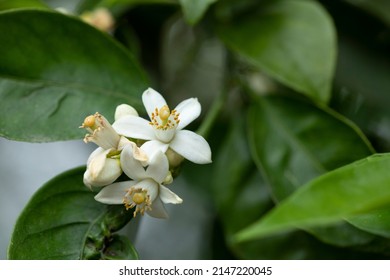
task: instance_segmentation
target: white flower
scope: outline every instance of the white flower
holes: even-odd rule
[[[175,109],[171,111],[166,103],[165,99],[157,92],[149,87],[142,95],[143,103],[150,118],[150,122],[144,119],[136,116],[126,116],[115,122],[113,126],[118,133],[125,136],[138,139],[149,140],[141,148],[146,152],[161,150],[164,154],[169,148],[189,160],[195,163],[203,164],[211,162],[211,150],[206,140],[201,136],[191,131],[182,129],[185,127],[200,115],[201,110],[201,106],[196,98],[192,98],[185,100],[179,104]]]
[[[167,218],[168,216],[163,203],[170,203],[177,204],[182,203],[182,199],[162,184],[169,175],[168,165],[168,161],[165,155],[159,151],[148,161],[148,165],[144,168],[140,161],[134,158],[132,146],[126,146],[123,150],[121,156],[121,162],[122,168],[126,175],[134,180],[114,183],[102,189],[94,198],[98,201],[107,204],[124,204],[127,209],[135,208],[134,217],[138,212],[142,214],[146,213],[153,217],[160,218]]]
[[[116,180],[122,173],[119,159],[122,149],[127,145],[134,146],[135,155],[137,159],[143,162],[147,160],[147,155],[135,146],[137,145],[126,138],[118,134],[104,116],[98,113],[94,113],[96,114],[86,117],[81,127],[86,129],[90,133],[85,136],[84,143],[93,142],[99,146],[96,150],[92,152],[87,162],[87,169],[84,175],[84,184],[90,188],[93,186],[100,187],[110,184]],[[118,106],[115,114],[117,119],[120,119],[120,117],[137,114],[135,110],[131,106],[122,104],[123,105]]]
[[[106,150],[113,148],[117,148],[121,137],[113,128],[106,118],[98,113],[94,113],[96,114],[86,117],[83,123],[79,128],[84,128],[89,132],[91,132],[84,137],[84,143],[93,142],[99,146]]]

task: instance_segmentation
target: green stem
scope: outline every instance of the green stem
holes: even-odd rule
[[[203,122],[197,131],[197,133],[201,135],[205,138],[207,139],[208,136],[214,124],[218,117],[218,116],[222,109],[224,104],[227,97],[228,90],[224,88],[218,96],[214,101],[211,108],[209,110]]]

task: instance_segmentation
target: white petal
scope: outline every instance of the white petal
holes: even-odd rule
[[[149,161],[149,166],[147,167],[146,174],[148,177],[159,183],[161,183],[164,181],[168,174],[169,169],[169,165],[167,157],[160,151],[158,151]]]
[[[177,127],[178,130],[180,130],[186,126],[194,120],[200,115],[201,111],[201,106],[197,98],[191,98],[183,101],[179,104],[177,106],[175,109],[180,114],[179,116],[180,122]]]
[[[99,147],[93,151],[90,155],[87,161],[87,166],[94,157],[98,157],[100,154],[105,153],[106,150],[102,149],[104,148]]]
[[[169,217],[167,212],[163,204],[159,198],[155,199],[152,205],[152,210],[146,212],[148,215],[155,218],[166,219]]]
[[[113,127],[117,133],[124,136],[138,139],[151,140],[156,138],[153,127],[149,123],[148,121],[142,118],[134,116],[125,116],[114,122]]]
[[[96,149],[91,155],[88,161],[87,168],[83,178],[84,184],[90,188],[93,186],[96,187],[100,187],[105,186],[112,183],[122,174],[122,170],[118,159],[107,158],[107,154],[112,150],[104,150]]]
[[[183,202],[183,200],[178,196],[166,187],[162,185],[160,185],[159,188],[159,195],[162,202],[166,203],[179,204]]]
[[[94,198],[98,201],[102,203],[109,204],[123,204],[123,200],[126,193],[129,189],[130,187],[134,185],[135,181],[126,181],[122,182],[114,183],[103,188]]]
[[[205,139],[201,136],[191,131],[185,130],[177,131],[177,132],[175,137],[170,144],[170,148],[188,160],[198,164],[202,164],[211,163],[211,150],[209,145]]]
[[[156,139],[160,140],[161,142],[168,143],[172,140],[177,130],[176,128],[170,128],[165,130],[163,129],[155,129],[155,133]]]
[[[162,107],[167,104],[165,100],[162,95],[153,89],[149,88],[143,93],[142,97],[143,103],[147,112],[149,117],[151,117],[151,114],[155,111],[156,107],[158,110]]]
[[[132,116],[138,116],[138,112],[131,106],[127,104],[121,104],[116,107],[115,116],[115,121],[119,120],[119,119],[129,115]]]
[[[137,180],[141,180],[145,178],[145,173],[146,173],[140,161],[139,161],[134,158],[132,145],[129,145],[125,146],[121,153],[120,160],[123,171],[126,175],[132,179]]]
[[[166,152],[169,146],[170,145],[157,140],[152,140],[144,143],[141,147],[142,150],[146,153],[149,158],[152,158],[155,154],[156,152],[160,151],[164,153]]]

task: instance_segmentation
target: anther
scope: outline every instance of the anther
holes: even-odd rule
[[[159,116],[162,121],[166,121],[169,117],[171,113],[168,106],[166,105],[164,105],[164,106],[160,108],[159,112]]]
[[[84,121],[83,124],[84,128],[85,127],[93,128],[95,125],[95,123],[96,119],[94,115],[89,115],[91,116],[87,116]]]
[[[145,202],[145,197],[144,193],[135,193],[132,197],[133,202],[137,204],[143,204],[141,203]]]

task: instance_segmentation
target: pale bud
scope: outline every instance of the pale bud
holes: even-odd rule
[[[182,162],[185,159],[182,156],[171,149],[169,149],[166,151],[166,155],[168,159],[170,169],[171,168],[175,168],[179,166]]]
[[[115,121],[119,120],[119,119],[124,117],[127,116],[138,116],[138,114],[136,110],[131,106],[127,104],[121,104],[116,107],[115,116]]]
[[[81,15],[81,19],[87,23],[93,26],[102,31],[109,32],[112,30],[115,24],[115,20],[112,15],[110,11],[106,8],[101,7],[89,12],[86,12]]]
[[[106,156],[112,151],[110,150],[104,150],[98,147],[91,155],[88,160],[87,165],[87,169],[84,174],[84,179],[83,177],[84,184],[90,188],[95,187],[100,187],[108,185],[114,182],[122,173],[122,171],[119,158],[110,158]]]

